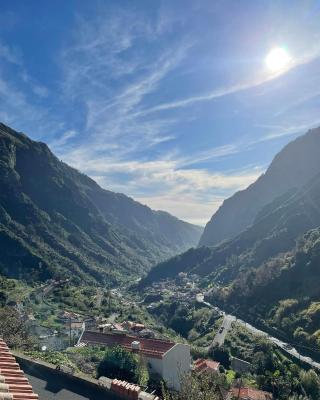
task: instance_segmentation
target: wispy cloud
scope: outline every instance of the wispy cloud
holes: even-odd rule
[[[70,130],[63,133],[63,134],[49,142],[50,146],[53,150],[54,151],[59,152],[64,151],[66,150],[66,146],[69,142],[70,145],[70,140],[76,137],[79,134],[74,130]]]
[[[233,48],[225,48],[202,35],[211,34],[212,17],[218,26],[212,31],[227,41],[236,31],[219,26],[224,6],[222,1],[216,16],[213,11],[206,20],[206,7],[202,7],[200,19],[198,5],[183,13],[163,2],[161,6],[146,10],[138,6],[119,7],[116,2],[98,2],[85,16],[80,5],[78,14],[65,31],[61,52],[51,54],[52,59],[45,61],[54,64],[55,81],[42,82],[28,70],[23,58],[27,53],[0,41],[0,117],[14,127],[25,130],[35,138],[45,139],[60,158],[99,181],[103,187],[124,192],[157,209],[165,209],[189,221],[205,223],[226,196],[247,186],[261,174],[267,161],[252,157],[253,150],[286,141],[282,138],[302,132],[319,121],[315,109],[300,115],[299,106],[318,94],[316,82],[310,81],[307,92],[292,86],[292,95],[285,93],[276,106],[272,105],[284,82],[304,65],[312,64],[320,55],[319,40],[310,41],[311,34],[303,39],[288,68],[274,75],[264,69],[262,56],[260,62],[251,57],[262,44],[269,46],[267,38],[259,35],[259,43],[251,43],[252,30],[249,40],[238,41]],[[297,43],[303,32],[297,29],[296,19],[288,18],[295,26],[285,25],[282,32],[299,32],[291,43]],[[253,51],[239,60],[239,49],[246,42],[253,46]],[[212,101],[228,97],[234,109],[220,106],[225,102]],[[15,72],[8,76],[4,74],[9,70]],[[202,30],[202,20],[207,24]],[[311,33],[318,32],[317,25]]]
[[[20,53],[17,49],[10,47],[0,42],[0,59],[4,60],[9,63],[19,65],[23,64],[22,63],[22,61]]]
[[[63,85],[63,92],[72,99],[81,98],[84,106],[85,116],[85,127],[90,143],[106,150],[116,139],[118,151],[123,154],[127,154],[141,148],[147,148],[173,139],[174,135],[171,129],[176,122],[174,118],[141,118],[135,114],[136,108],[157,89],[162,80],[179,65],[190,45],[180,42],[167,49],[159,49],[155,51],[139,54],[138,48],[142,41],[146,43],[159,41],[159,29],[138,16],[119,11],[111,15],[105,12],[93,21],[84,20],[79,17],[75,31],[80,32],[80,36],[75,35],[73,41],[63,52],[62,56],[65,74]],[[126,76],[125,82],[120,77]]]
[[[178,100],[160,104],[137,113],[137,115],[147,115],[152,113],[186,107],[191,106],[198,103],[211,101],[215,99],[238,93],[244,91],[258,87],[276,79],[287,73],[297,67],[311,62],[320,57],[320,49],[317,51],[290,62],[287,68],[275,73],[266,72],[259,76],[228,86],[218,88],[206,93],[188,97]]]
[[[110,187],[114,190],[121,192],[129,193],[137,200],[157,209],[164,209],[176,215],[189,221],[204,224],[225,198],[235,191],[245,188],[259,177],[264,170],[259,167],[236,171],[215,173],[202,169],[184,169],[185,159],[174,158],[162,159],[144,162],[135,160],[127,161],[116,160],[112,157],[106,158],[103,154],[100,158],[96,152],[93,157],[86,151],[77,149],[65,156],[65,161],[88,174],[105,187]]]

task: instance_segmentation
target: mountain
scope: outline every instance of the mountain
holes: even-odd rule
[[[320,337],[320,167],[318,173],[300,188],[292,188],[269,203],[258,212],[252,224],[234,238],[226,240],[215,246],[201,246],[174,257],[155,266],[141,282],[140,287],[146,286],[161,279],[175,279],[180,272],[199,275],[202,289],[208,290],[206,296],[209,301],[225,310],[235,312],[237,316],[278,337],[286,338],[297,347],[301,346],[313,356],[319,359]],[[320,134],[320,130],[314,130],[311,135]],[[310,140],[310,133],[303,138]],[[291,161],[287,159],[289,166]]]
[[[269,260],[293,249],[300,237],[308,231],[320,227],[320,165],[318,173],[300,189],[292,189],[281,196],[276,198],[258,212],[251,226],[233,238],[212,247],[205,246],[189,250],[185,253],[174,257],[159,264],[152,269],[142,283],[148,284],[156,280],[169,277],[173,278],[180,272],[186,272],[198,274],[209,284],[214,282],[224,285],[228,285],[248,270],[260,267]],[[316,135],[320,136],[320,131],[315,130],[305,136],[308,141]],[[294,163],[287,159],[288,165]]]
[[[251,225],[261,209],[276,198],[286,193],[290,190],[298,189],[302,187],[314,176],[320,171],[320,159],[319,155],[320,141],[320,127],[309,131],[308,133],[285,146],[281,152],[277,154],[265,174],[261,175],[259,179],[246,189],[238,192],[228,199],[224,201],[222,205],[207,224],[199,243],[199,246],[211,246],[234,237]]]
[[[139,275],[153,264],[189,248],[197,243],[202,232],[202,228],[182,221],[165,212],[154,211],[124,195],[103,189],[90,178],[58,160],[44,143],[36,142],[0,123],[0,273],[14,277],[22,277],[28,279],[46,279],[52,276],[71,276],[78,279],[89,279],[109,283]]]

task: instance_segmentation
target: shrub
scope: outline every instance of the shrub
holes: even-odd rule
[[[103,376],[125,380],[134,383],[138,383],[139,378],[138,369],[138,361],[135,355],[125,350],[121,346],[116,346],[106,350],[104,358],[98,366],[97,371],[98,377]]]

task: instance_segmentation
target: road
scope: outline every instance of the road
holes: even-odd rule
[[[224,318],[222,323],[218,331],[215,336],[213,341],[212,346],[216,345],[221,346],[223,345],[227,334],[230,329],[232,325],[232,322],[236,320],[236,318],[230,315],[224,315]]]
[[[204,301],[204,294],[200,293],[196,295],[196,300],[197,302],[202,303],[210,308],[215,309],[220,315],[224,317],[223,321],[218,330],[213,340],[211,345],[207,347],[216,346],[214,345],[222,346],[224,343],[226,336],[232,325],[232,322],[236,320],[234,316],[226,314],[217,307],[215,307],[209,303]]]
[[[263,335],[280,348],[287,353],[300,360],[319,370],[320,370],[320,363],[313,360],[310,357],[304,356],[298,352],[295,348],[287,343],[280,340],[274,337],[263,331],[256,328],[250,324],[232,315],[228,314],[221,310],[217,307],[205,301],[204,300],[204,294],[200,293],[196,295],[196,301],[201,303],[220,312],[224,317],[222,324],[219,329],[219,330],[214,339],[213,344],[217,344],[222,345],[225,339],[227,333],[230,328],[233,321],[236,321],[250,331],[255,334]],[[223,326],[224,328],[220,334],[219,332]]]

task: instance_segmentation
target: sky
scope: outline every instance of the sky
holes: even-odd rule
[[[0,121],[36,140],[44,141],[60,159],[90,176],[106,189],[124,193],[154,209],[161,209],[189,222],[204,225],[227,197],[251,184],[268,166],[277,152],[287,143],[320,123],[320,2],[300,0],[276,1],[250,0],[157,0],[103,0],[42,0],[0,0]],[[281,70],[270,70],[265,59],[273,48],[285,49],[290,60]]]

